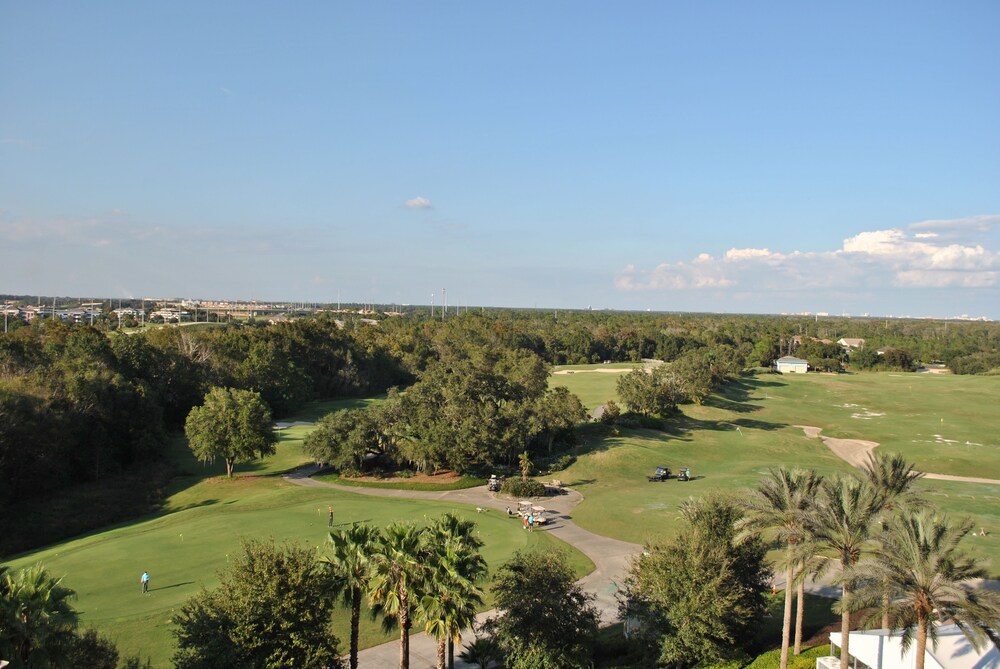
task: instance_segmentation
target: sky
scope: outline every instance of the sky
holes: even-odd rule
[[[27,2],[0,0],[0,294],[423,304],[478,306],[720,312],[1000,318],[1000,4],[993,0],[800,2],[574,1],[514,2],[334,0],[318,2]]]

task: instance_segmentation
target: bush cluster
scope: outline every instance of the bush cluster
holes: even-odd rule
[[[523,479],[515,477],[506,479],[501,486],[501,492],[516,497],[527,497],[544,496],[546,493],[546,488],[541,482],[531,479]]]

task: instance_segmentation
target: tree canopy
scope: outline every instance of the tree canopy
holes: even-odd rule
[[[276,438],[273,430],[271,411],[257,392],[228,388],[214,388],[206,394],[203,406],[193,408],[185,424],[185,431],[191,451],[202,461],[213,461],[217,458],[222,458],[226,465],[227,475],[231,478],[235,464],[275,453]]]
[[[338,640],[332,631],[331,619],[335,609],[335,576],[320,564],[314,550],[292,544],[280,546],[271,541],[245,540],[240,552],[220,574],[220,585],[212,590],[203,590],[184,605],[177,617],[176,635],[179,648],[173,659],[178,669],[283,668],[327,669],[340,666]]]

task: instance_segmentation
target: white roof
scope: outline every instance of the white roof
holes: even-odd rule
[[[1000,651],[989,641],[977,652],[957,625],[939,625],[937,632],[938,637],[936,647],[928,640],[925,656],[925,669],[1000,669]],[[901,651],[901,639],[899,633],[891,634],[885,630],[852,631],[850,638],[850,655],[874,669],[909,669],[915,666],[915,640],[904,655]],[[841,633],[830,633],[831,644],[840,647]]]

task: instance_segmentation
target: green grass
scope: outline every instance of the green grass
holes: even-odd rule
[[[619,378],[633,369],[642,365],[631,363],[618,363],[605,365],[567,365],[555,367],[554,371],[569,370],[574,373],[562,374],[553,374],[550,378],[550,387],[565,387],[578,396],[585,407],[590,412],[609,400],[620,401],[617,394],[616,385]],[[604,370],[615,370],[621,373],[610,373]]]
[[[864,439],[879,442],[882,449],[902,453],[922,471],[972,477],[1000,478],[1000,377],[889,373],[859,373],[836,375],[764,375],[745,381],[745,389],[752,405],[760,406],[760,415],[772,421],[821,427],[826,436]]]
[[[622,429],[618,435],[598,424],[584,428],[576,462],[557,476],[583,493],[585,499],[574,512],[574,521],[596,533],[639,543],[674,533],[682,526],[676,509],[685,498],[715,491],[734,491],[754,486],[769,468],[785,465],[812,468],[823,474],[852,471],[849,465],[838,458],[818,439],[808,439],[795,424],[822,427],[824,435],[880,441],[883,449],[902,452],[921,469],[934,472],[1000,479],[1000,414],[993,408],[1000,405],[1000,378],[886,374],[763,376],[742,378],[700,406],[684,405],[683,415],[669,422],[667,432]],[[1000,489],[991,485],[924,480],[920,484],[937,508],[956,516],[971,516],[978,527],[989,529],[987,537],[970,537],[963,546],[976,556],[992,559],[991,572],[1000,575]],[[617,376],[612,374],[570,375],[573,383],[586,376],[586,387],[600,403],[613,396]],[[645,478],[662,464],[670,467],[691,466],[695,481],[650,483]],[[928,443],[927,434],[940,434],[961,444]],[[942,418],[954,431],[939,432]],[[553,377],[551,385],[562,385],[566,376]],[[878,413],[885,416],[854,417]]]
[[[217,475],[224,470],[222,463],[204,466],[191,456],[182,436],[171,442],[171,458],[186,474],[175,481],[162,513],[99,531],[10,560],[7,564],[15,569],[40,562],[78,595],[75,605],[84,626],[91,626],[115,640],[123,654],[150,657],[155,667],[167,667],[174,650],[173,621],[183,603],[201,588],[217,585],[217,572],[225,566],[228,556],[238,550],[242,537],[296,541],[315,547],[321,555],[327,535],[327,506],[334,506],[336,528],[364,520],[380,527],[394,521],[410,521],[421,524],[448,511],[473,521],[484,544],[483,555],[493,569],[517,550],[565,550],[575,573],[582,576],[593,570],[594,564],[584,555],[546,532],[525,533],[518,523],[500,514],[477,514],[471,506],[445,502],[373,497],[325,488],[306,488],[287,483],[278,475],[306,461],[301,442],[310,427],[298,426],[282,430],[276,454],[263,461],[239,466],[233,480]],[[378,624],[363,618],[362,648],[395,638],[395,633],[383,634]],[[347,611],[334,618],[339,638],[346,644],[349,635]],[[141,596],[137,579],[145,569],[152,575],[150,595]],[[313,413],[320,415],[347,402],[314,406]]]
[[[336,473],[324,473],[312,477],[318,480],[335,484],[356,487],[421,491],[441,491],[465,489],[487,484],[487,479],[467,476],[448,483],[439,483],[418,481],[414,482],[401,481],[397,482],[361,481],[342,477]]]

